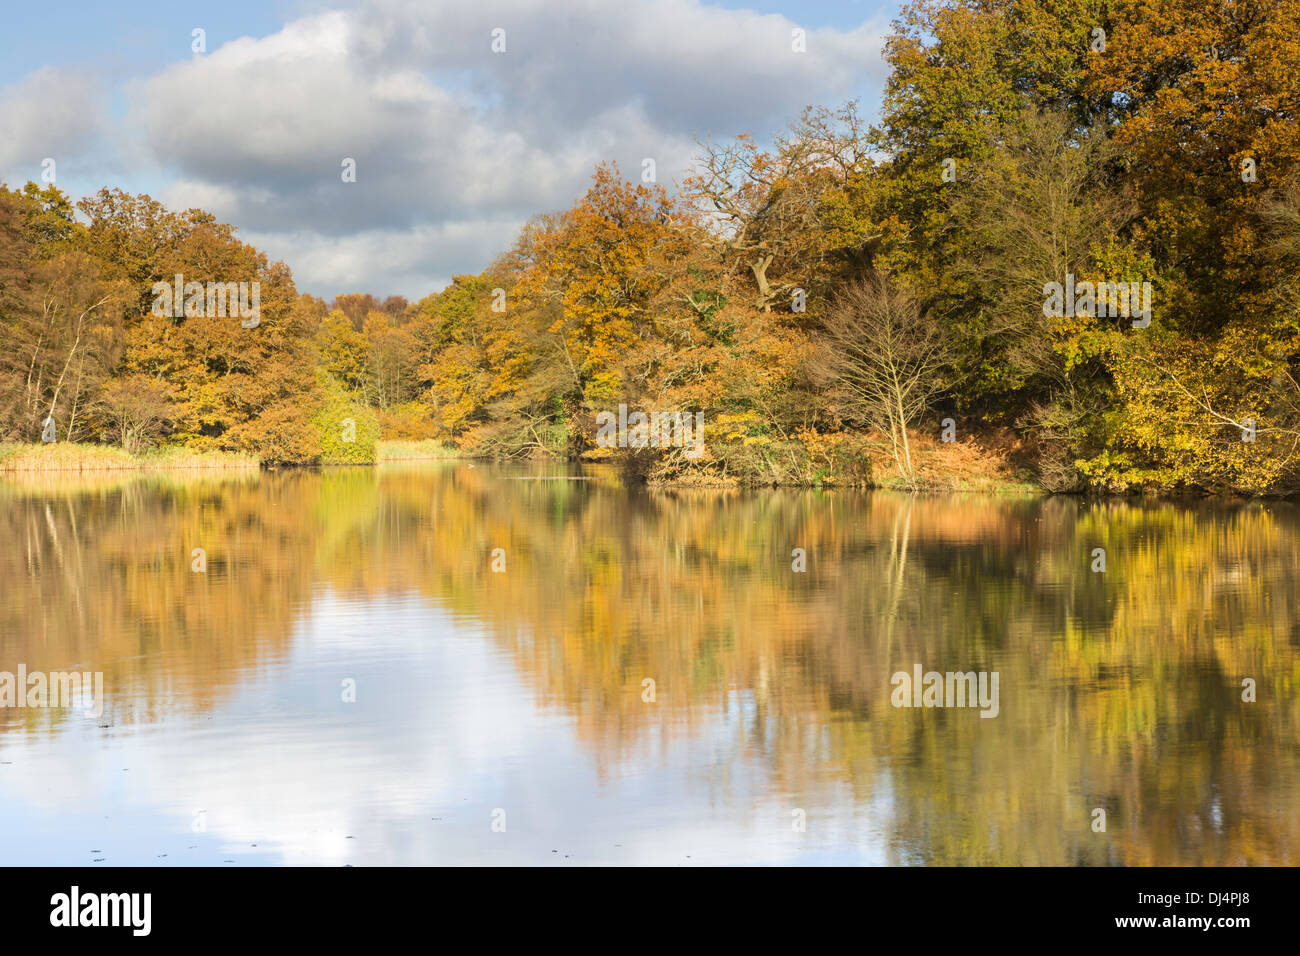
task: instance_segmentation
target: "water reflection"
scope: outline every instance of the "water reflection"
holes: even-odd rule
[[[96,479],[0,490],[0,670],[102,670],[110,701],[102,717],[66,710],[0,709],[0,863],[432,863],[436,862],[1162,864],[1296,863],[1300,670],[1295,510],[1285,505],[1126,504],[794,492],[643,491],[596,471],[588,481],[520,480],[559,473],[447,464],[211,478]],[[927,669],[1000,672],[1000,715],[891,707],[890,675],[918,664]],[[1091,832],[1093,808],[1107,810],[1107,833]],[[1090,571],[1093,548],[1106,549],[1106,573]],[[193,548],[206,550],[207,573],[191,571]],[[792,572],[792,549],[806,550],[807,573]],[[491,572],[492,549],[505,549],[506,572]],[[1241,702],[1243,678],[1256,681],[1256,702]],[[495,809],[505,810],[506,832],[491,829]]]

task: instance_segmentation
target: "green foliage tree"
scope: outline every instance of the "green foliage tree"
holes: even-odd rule
[[[337,381],[322,374],[320,387],[325,398],[311,421],[317,434],[320,451],[319,459],[322,464],[373,464],[376,460],[376,446],[380,436],[379,420],[373,409],[358,400]]]

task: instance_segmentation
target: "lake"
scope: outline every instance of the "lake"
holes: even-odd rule
[[[1288,503],[933,497],[820,490],[647,490],[596,469],[436,462],[324,471],[0,479],[0,671],[103,673],[103,702],[83,696],[66,707],[0,707],[0,863],[90,865],[668,864],[1294,864],[1300,861],[1300,514]],[[996,707],[953,697],[948,679],[926,707],[913,675],[972,673],[972,698],[996,673]]]

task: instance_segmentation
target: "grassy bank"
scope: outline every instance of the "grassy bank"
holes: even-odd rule
[[[57,442],[48,444],[0,443],[0,473],[85,472],[178,470],[187,469],[216,470],[256,470],[259,466],[259,459],[252,455],[219,451],[200,452],[181,448],[165,448],[134,454],[113,446]]]
[[[767,441],[752,445],[720,442],[709,446],[709,455],[697,464],[687,464],[682,460],[631,453],[618,457],[607,456],[603,460],[622,468],[625,475],[657,487],[790,487],[838,488],[863,490],[912,491],[927,494],[973,494],[1007,496],[1034,496],[1046,493],[1031,466],[1023,444],[1005,429],[989,429],[964,441],[942,442],[937,436],[918,433],[910,435],[911,483],[906,480],[893,457],[888,437],[877,433],[853,434],[850,440],[812,436],[812,441]]]
[[[376,458],[377,462],[445,459],[455,459],[467,457],[463,451],[433,439],[422,440],[379,440],[376,445]]]
[[[1028,458],[1019,444],[1006,432],[991,432],[969,441],[946,443],[935,440],[933,436],[917,436],[913,442],[913,458],[916,470],[916,490],[923,493],[965,493],[1014,496],[1046,494],[1034,474],[1025,466]],[[893,462],[883,457],[873,467],[873,487],[889,490],[908,490]]]
[[[39,480],[41,475],[61,475],[188,471],[231,472],[257,472],[260,460],[253,455],[216,451],[199,452],[182,448],[164,448],[133,454],[113,446],[59,442],[48,444],[0,443],[0,473]],[[981,447],[973,443],[948,445],[922,440],[916,446],[917,490],[926,493],[968,493],[1002,495],[1032,495],[1044,493],[1031,476],[1016,468],[1003,448]],[[774,484],[787,487],[820,487],[823,483],[787,474],[749,476],[725,475],[703,471],[664,475],[648,480],[649,485],[668,488],[765,486]],[[446,460],[466,460],[475,456],[437,440],[383,440],[376,442],[374,464]],[[906,490],[903,482],[887,457],[871,461],[863,481],[845,482],[828,475],[827,486]]]

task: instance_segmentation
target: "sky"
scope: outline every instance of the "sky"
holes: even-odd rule
[[[748,133],[765,143],[809,105],[837,106],[857,98],[866,116],[875,116],[886,71],[880,51],[898,0],[723,0],[273,0],[66,2],[7,4],[0,46],[0,179],[12,186],[47,176],[76,199],[107,186],[148,194],[174,208],[201,207],[239,228],[238,236],[291,266],[299,289],[327,298],[346,291],[423,298],[458,274],[479,272],[512,243],[521,225],[534,214],[567,208],[584,192],[597,163],[615,160],[626,177],[639,179],[645,158],[654,158],[657,180],[672,189],[704,142]],[[791,49],[794,29],[807,31],[804,52]],[[495,29],[504,30],[504,52],[492,51]],[[344,182],[345,160],[355,163],[355,182]]]

